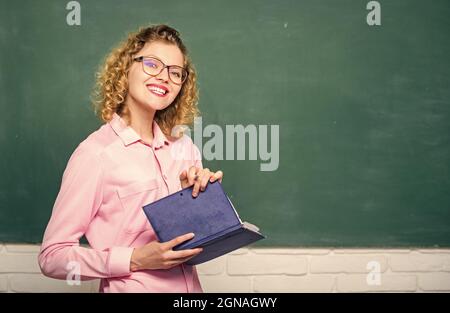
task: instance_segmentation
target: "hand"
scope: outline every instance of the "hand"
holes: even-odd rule
[[[212,172],[207,168],[204,169],[191,166],[188,171],[184,170],[180,175],[181,186],[183,189],[194,185],[192,195],[195,198],[198,194],[199,190],[204,191],[208,182],[213,182],[217,180],[221,183],[223,178],[223,171]]]
[[[176,251],[172,250],[172,248],[183,242],[193,238],[195,234],[191,233],[190,233],[177,237],[167,242],[162,243],[155,241],[153,241],[142,247],[134,249],[131,257],[130,266],[131,271],[162,269],[169,269],[187,261],[202,252],[202,248],[189,249]]]

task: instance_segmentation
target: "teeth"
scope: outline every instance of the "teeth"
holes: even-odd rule
[[[166,92],[165,90],[154,86],[152,86],[149,88],[152,92],[153,91],[160,94],[164,95]]]

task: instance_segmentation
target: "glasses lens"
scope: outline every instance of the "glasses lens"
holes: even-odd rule
[[[174,82],[174,83],[179,84],[183,83],[186,78],[187,74],[186,70],[180,67],[175,66],[171,66],[169,70],[170,79]]]
[[[162,62],[157,59],[149,58],[144,58],[142,62],[143,62],[144,71],[150,75],[155,76],[159,75],[165,66]],[[171,81],[177,84],[182,84],[187,77],[187,72],[184,68],[177,66],[168,66],[169,70],[169,76]]]
[[[145,58],[144,60],[143,58],[144,71],[149,74],[152,75],[156,75],[160,73],[163,66],[162,62],[158,60],[150,58]]]

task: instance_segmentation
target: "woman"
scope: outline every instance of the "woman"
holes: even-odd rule
[[[155,25],[129,35],[128,40],[111,52],[98,78],[98,91],[97,112],[105,123],[80,144],[73,153],[64,172],[62,182],[44,238],[39,257],[39,262],[42,272],[47,276],[59,279],[68,279],[79,273],[81,280],[101,278],[100,292],[202,292],[195,266],[182,264],[202,251],[200,248],[173,252],[172,247],[192,238],[193,234],[186,234],[164,243],[158,242],[154,232],[143,213],[142,206],[192,185],[194,198],[207,187],[208,182],[221,181],[223,176],[221,171],[213,172],[202,168],[200,153],[190,138],[173,132],[177,125],[190,125],[198,113],[197,100],[196,74],[185,47],[176,30],[166,25]],[[85,234],[91,248],[79,246],[79,239]]]

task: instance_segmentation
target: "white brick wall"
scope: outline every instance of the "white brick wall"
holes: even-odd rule
[[[203,288],[206,292],[373,292],[428,292],[433,291],[450,292],[450,249],[334,249],[279,249],[245,248],[198,266],[198,270]],[[39,249],[38,245],[0,244],[0,292],[96,292],[98,288],[98,281],[82,282],[80,286],[69,286],[65,282],[44,277],[40,272],[37,262],[37,256]]]

